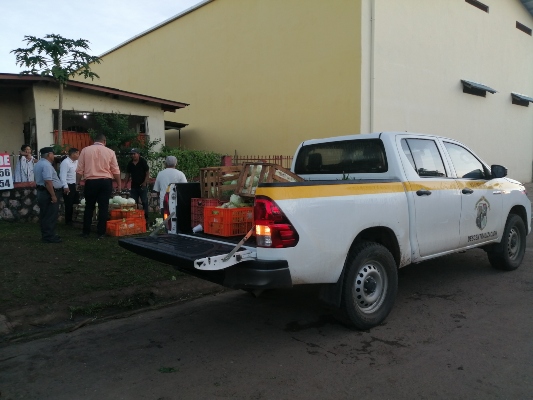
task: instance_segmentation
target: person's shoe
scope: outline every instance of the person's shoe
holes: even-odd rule
[[[107,236],[104,234],[100,235],[98,235],[98,239],[101,240],[99,239],[103,239]]]
[[[79,236],[85,239],[89,238],[89,234],[85,233],[81,233]]]
[[[62,241],[62,239],[58,236],[48,239],[42,239],[42,242],[47,243],[61,243]]]

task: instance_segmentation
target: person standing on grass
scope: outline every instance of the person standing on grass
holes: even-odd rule
[[[76,204],[78,200],[78,193],[76,190],[76,169],[78,164],[79,150],[75,148],[70,148],[68,152],[68,157],[63,160],[60,166],[60,172],[59,176],[63,186],[63,195],[65,211],[65,225],[72,225],[73,209],[74,204]]]
[[[45,147],[40,150],[41,158],[36,164],[34,169],[37,192],[37,203],[40,209],[39,214],[42,241],[46,243],[59,243],[63,240],[55,233],[59,210],[59,204],[58,197],[62,190],[62,184],[52,164],[54,160],[53,147]]]
[[[85,180],[84,196],[86,202],[83,221],[82,237],[88,238],[90,234],[92,218],[96,203],[98,203],[98,214],[97,235],[99,239],[105,237],[106,227],[108,216],[109,200],[113,192],[113,188],[112,181],[115,180],[117,184],[117,190],[121,191],[121,184],[120,171],[115,152],[106,147],[106,138],[104,134],[98,133],[95,138],[93,145],[83,148],[80,154],[76,171],[76,183],[78,187],[83,176]]]
[[[161,213],[163,213],[163,207],[164,197],[168,186],[173,183],[187,183],[187,179],[182,171],[176,169],[177,163],[176,157],[172,156],[167,156],[165,162],[165,169],[159,172],[156,178],[153,190],[159,192],[159,200]]]
[[[133,148],[130,152],[131,159],[127,166],[125,180],[125,186],[128,183],[131,176],[131,185],[130,196],[138,203],[140,197],[143,206],[146,222],[148,221],[148,193],[149,171],[149,167],[147,161],[142,157],[141,157],[139,149]]]
[[[21,145],[21,150],[19,153],[18,162],[15,168],[14,178],[13,182],[34,182],[34,164],[36,161],[31,153],[31,148],[28,144]]]

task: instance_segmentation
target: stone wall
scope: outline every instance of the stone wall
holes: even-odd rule
[[[40,208],[37,204],[37,197],[36,188],[34,183],[16,183],[14,189],[0,191],[0,221],[8,221],[12,222],[16,221],[23,222],[38,222]],[[159,212],[159,202],[157,194],[153,193],[149,196],[149,212]],[[59,196],[59,216],[58,221],[64,221],[64,205],[62,196]],[[123,198],[129,196],[122,194]]]
[[[34,183],[32,184],[16,184],[14,189],[0,191],[0,220],[14,222],[12,221],[29,222],[38,222],[39,212],[40,210],[37,204],[37,190]],[[60,203],[60,215],[59,220],[63,219],[64,212],[63,201],[61,195],[58,199]]]

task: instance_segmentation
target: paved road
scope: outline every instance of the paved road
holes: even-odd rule
[[[83,328],[77,331],[23,344],[13,344],[0,350],[0,399],[206,399],[214,398],[261,399],[532,399],[533,389],[533,235],[529,235],[525,260],[515,272],[499,272],[490,267],[483,251],[475,250],[404,268],[400,273],[398,300],[392,313],[383,325],[366,332],[353,331],[336,322],[329,311],[316,301],[316,289],[311,287],[282,291],[271,291],[256,299],[242,292],[228,292],[177,306]]]

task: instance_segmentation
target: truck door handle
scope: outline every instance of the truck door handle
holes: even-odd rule
[[[462,191],[463,194],[472,194],[474,191],[471,189],[467,188],[463,188]]]
[[[415,193],[419,196],[427,196],[431,195],[431,191],[427,190],[419,190]]]

